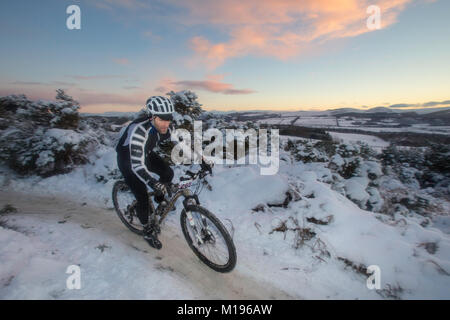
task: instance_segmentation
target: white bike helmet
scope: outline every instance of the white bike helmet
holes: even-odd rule
[[[169,121],[173,120],[174,107],[170,99],[163,96],[152,96],[147,100],[146,105],[146,111],[149,116],[157,116],[163,120]]]

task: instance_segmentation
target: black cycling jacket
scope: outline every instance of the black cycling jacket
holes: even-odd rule
[[[171,138],[172,129],[170,126],[166,134],[160,134],[152,124],[150,119],[147,116],[142,118],[139,118],[131,122],[122,133],[116,146],[116,152],[129,155],[132,171],[138,178],[148,186],[152,187],[156,181],[158,180],[151,176],[150,172],[147,167],[146,163],[148,156],[159,143]]]

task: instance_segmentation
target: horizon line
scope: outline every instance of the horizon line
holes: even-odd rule
[[[450,105],[446,106],[440,107],[419,107],[397,108],[383,107],[383,106],[367,108],[345,107],[339,107],[331,109],[287,109],[283,110],[263,109],[255,109],[237,110],[233,109],[229,110],[222,110],[214,109],[210,110],[202,109],[206,112],[237,112],[235,113],[244,112],[304,112],[317,112],[334,111],[344,109],[348,109],[358,111],[368,111],[372,109],[380,108],[384,108],[387,110],[397,111],[410,110],[412,111],[417,110],[425,110],[450,109]],[[96,112],[79,112],[85,114],[94,114],[117,113],[136,113],[140,111],[140,109],[135,111],[112,111]]]

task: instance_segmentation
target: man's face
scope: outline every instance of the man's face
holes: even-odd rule
[[[158,131],[162,134],[166,134],[169,126],[171,122],[169,119],[169,121],[163,120],[157,116],[155,116],[154,121],[155,126]]]

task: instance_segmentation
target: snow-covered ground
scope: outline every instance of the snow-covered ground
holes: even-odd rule
[[[334,141],[352,144],[356,143],[361,142],[366,144],[375,150],[379,152],[384,148],[388,147],[390,143],[382,139],[375,136],[366,135],[358,134],[350,134],[346,133],[334,132],[328,132],[332,137]]]
[[[126,229],[112,210],[111,191],[114,180],[100,179],[116,167],[115,153],[111,147],[101,147],[91,159],[91,164],[81,166],[70,173],[44,179],[36,177],[19,179],[4,168],[1,181],[0,209],[9,204],[17,208],[18,212],[5,215],[0,232],[0,299],[28,298],[63,299],[93,298],[106,299],[197,299],[233,298],[300,299],[367,299],[398,298],[450,299],[450,236],[444,226],[450,223],[447,216],[441,216],[440,224],[423,226],[423,221],[416,217],[393,220],[385,215],[363,210],[350,200],[331,188],[326,181],[332,174],[324,163],[304,163],[293,161],[288,152],[282,151],[279,171],[276,175],[262,176],[258,165],[214,166],[214,176],[207,178],[213,190],[204,189],[200,196],[201,204],[217,215],[229,228],[236,246],[238,259],[236,268],[229,274],[218,274],[202,264],[188,248],[180,230],[178,213],[171,213],[162,231],[163,250],[153,250],[140,238]],[[66,285],[68,265],[81,265],[82,286],[81,290],[68,290]],[[365,268],[372,265],[380,267],[381,290],[368,289]],[[288,190],[295,197],[286,208],[267,205],[283,201]],[[352,190],[356,193],[364,182],[354,179]],[[175,169],[176,180],[182,172],[181,167]],[[428,244],[434,244],[436,250],[430,250]],[[251,210],[259,205],[262,211]]]
[[[13,192],[0,192],[0,202],[14,203],[18,210],[13,217],[8,219],[8,227],[0,229],[1,256],[2,266],[0,276],[0,298],[5,299],[252,299],[293,298],[283,291],[257,278],[247,276],[238,271],[231,274],[218,274],[199,262],[190,250],[181,233],[179,225],[172,219],[165,225],[161,240],[165,246],[159,251],[153,250],[141,238],[127,230],[113,211],[65,198],[34,196]],[[71,274],[66,273],[69,266],[80,266],[80,289],[70,289],[65,285]]]

